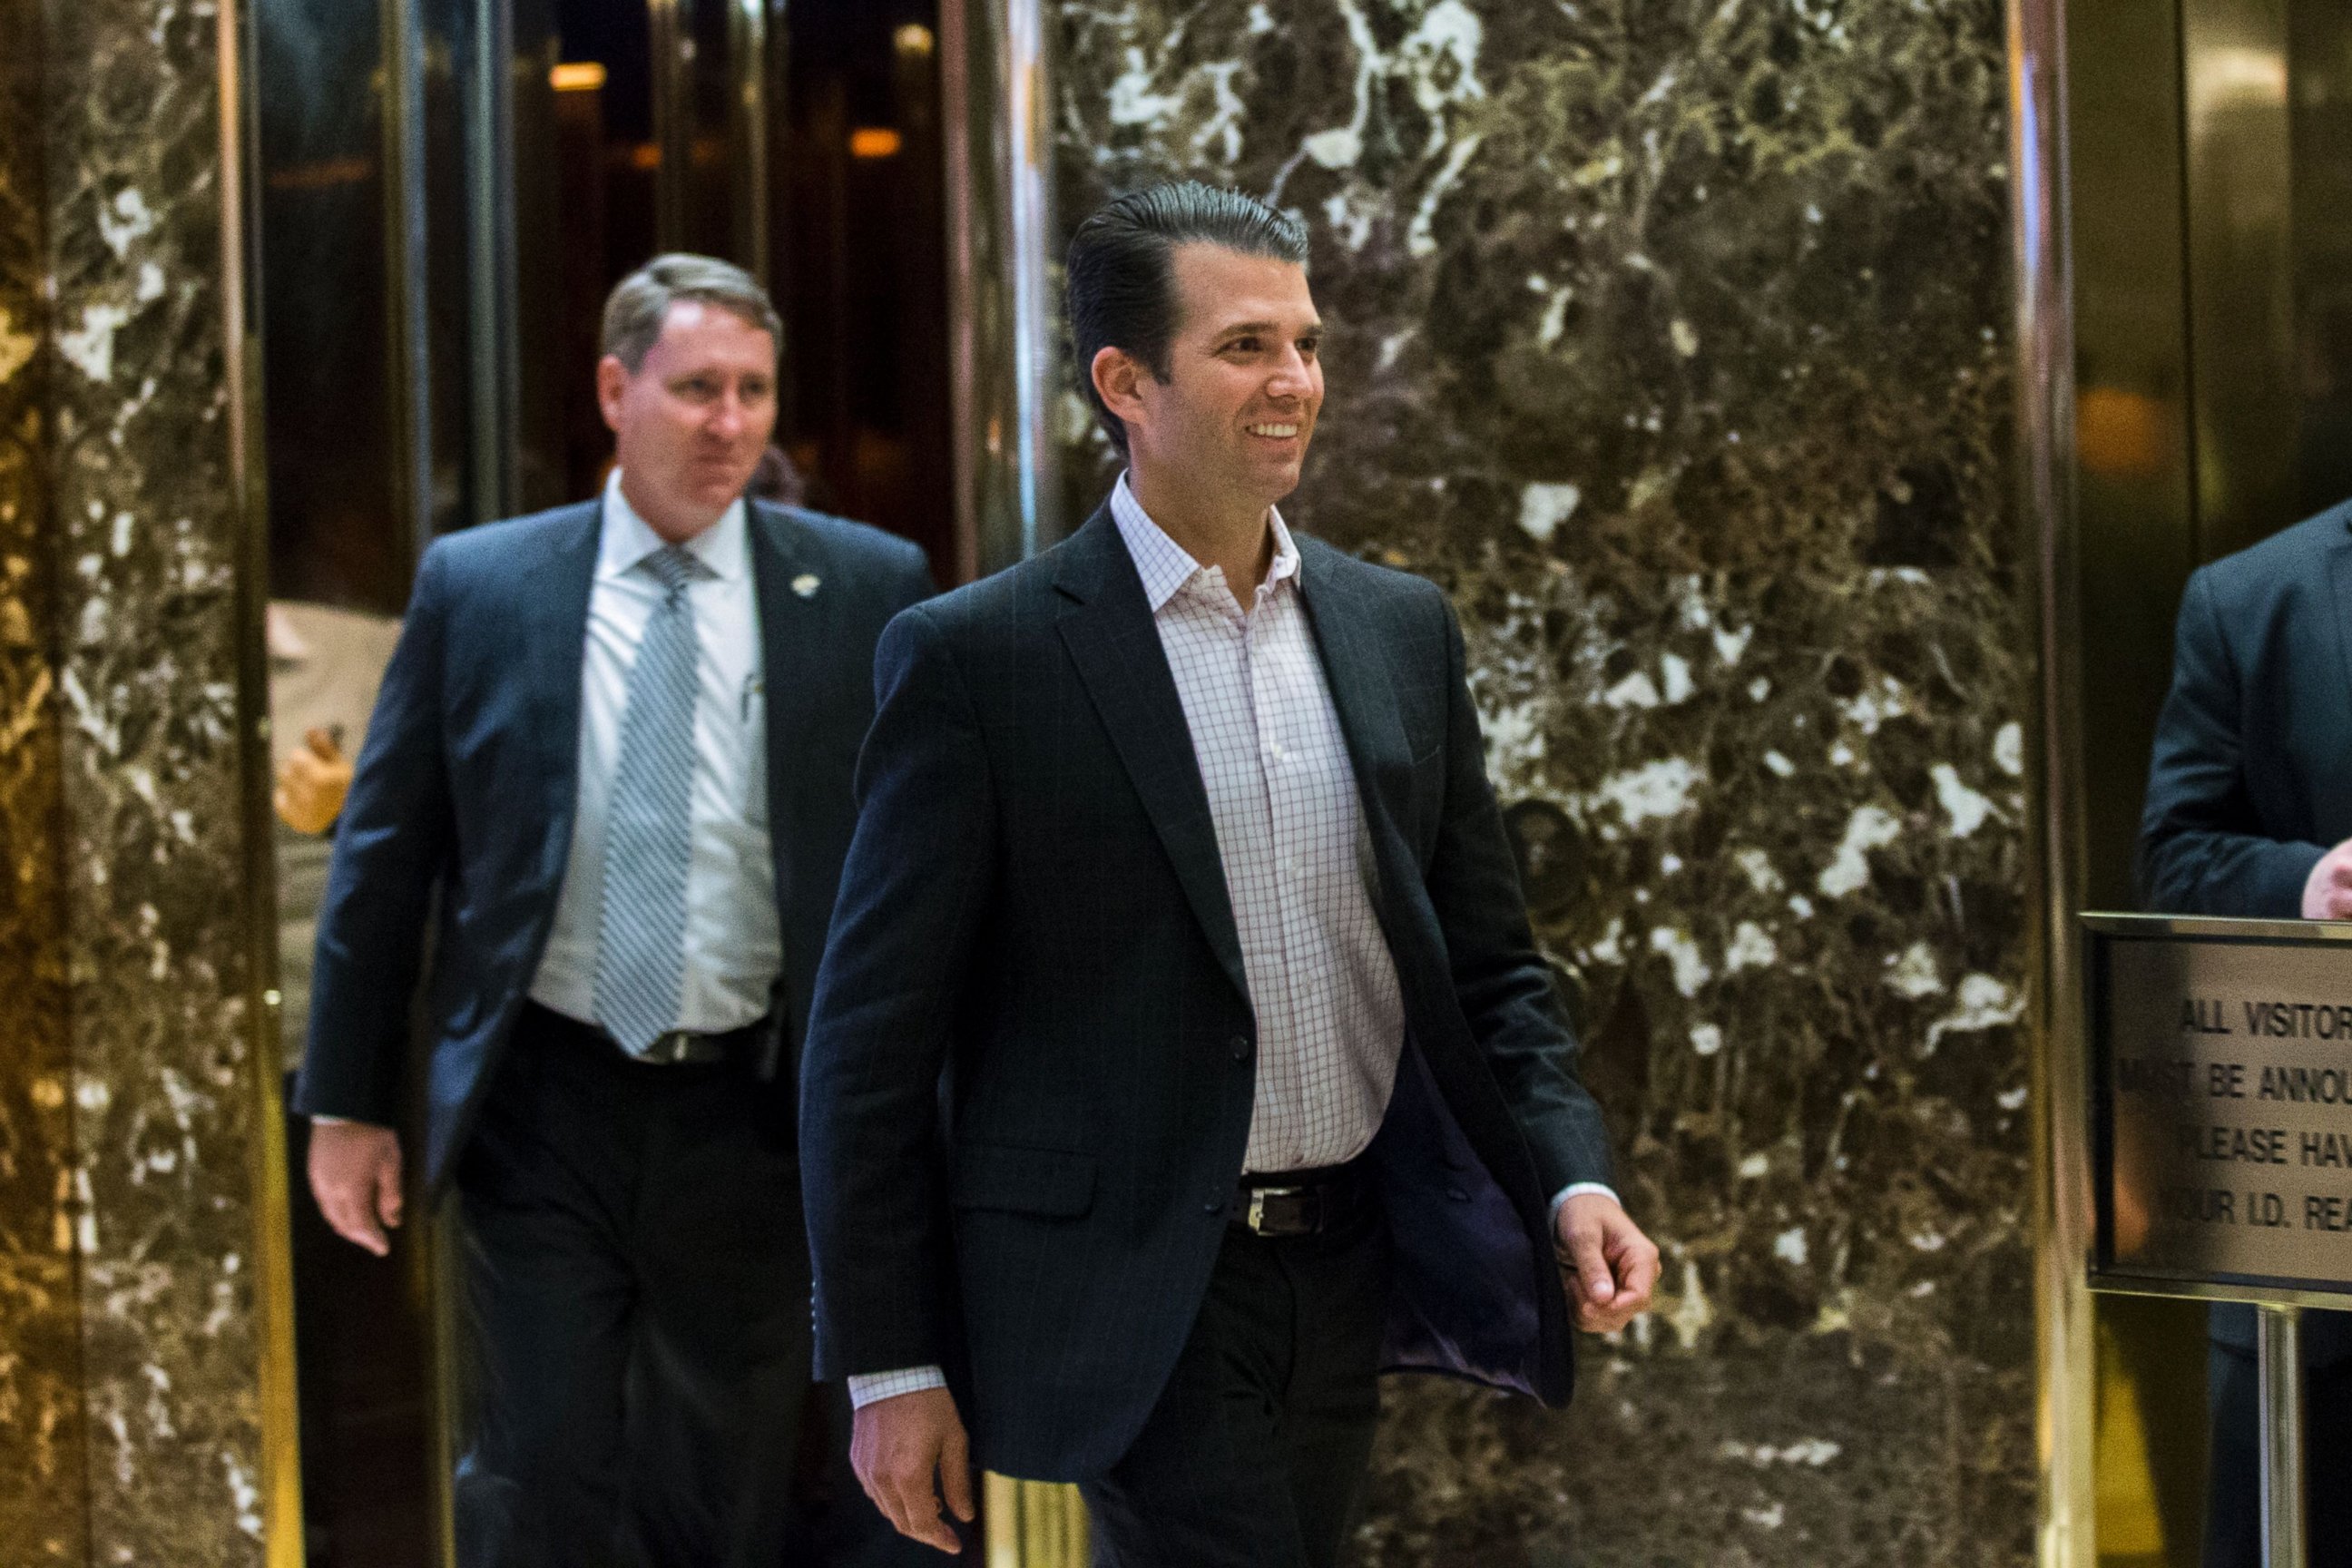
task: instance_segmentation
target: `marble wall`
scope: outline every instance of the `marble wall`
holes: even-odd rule
[[[239,521],[231,496],[221,181],[220,16],[206,0],[0,0],[0,1540],[8,1561],[163,1564],[203,1568],[263,1560],[262,1352],[256,1324],[252,1144],[257,1100],[237,709]]]
[[[2029,941],[2022,730],[2032,664],[2012,513],[2003,17],[1990,0],[1066,0],[1059,5],[1058,196],[1066,225],[1114,190],[1182,173],[1267,193],[1311,224],[1330,391],[1306,485],[1287,513],[1324,537],[1446,584],[1464,615],[1495,775],[1523,846],[1537,924],[1587,1023],[1589,1076],[1613,1115],[1625,1197],[1667,1253],[1658,1311],[1616,1342],[1588,1344],[1579,1403],[1567,1416],[1427,1381],[1393,1383],[1361,1555],[1368,1565],[1951,1564],[2026,1563],[2035,1518],[2024,975]],[[1068,422],[1081,516],[1108,471],[1075,408]]]

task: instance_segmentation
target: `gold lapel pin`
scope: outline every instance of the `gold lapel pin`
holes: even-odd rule
[[[814,574],[803,574],[793,579],[790,585],[795,595],[804,599],[814,597],[821,584],[821,579]]]

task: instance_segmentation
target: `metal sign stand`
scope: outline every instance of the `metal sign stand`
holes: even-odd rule
[[[2258,1359],[2263,1559],[2267,1568],[2305,1568],[2307,1552],[2304,1490],[2304,1434],[2299,1307],[2264,1304],[2258,1306]]]

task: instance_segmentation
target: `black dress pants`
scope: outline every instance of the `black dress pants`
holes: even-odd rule
[[[2203,1568],[2262,1568],[2258,1361],[2253,1354],[2218,1342],[2208,1348],[2212,1445]],[[2306,1369],[2305,1386],[2305,1510],[2309,1568],[2352,1568],[2352,1488],[2342,1484],[2339,1472],[2344,1455],[2352,1451],[2352,1363]]]
[[[811,1391],[811,1283],[789,1094],[737,1063],[660,1066],[632,1062],[593,1030],[532,1005],[526,1009],[457,1173],[463,1245],[463,1279],[478,1383],[477,1428],[458,1467],[456,1500],[462,1568],[750,1568],[947,1562],[895,1534],[857,1489],[842,1454],[823,1520],[794,1508],[796,1450]]]
[[[1333,1568],[1359,1510],[1379,1410],[1377,1373],[1387,1299],[1389,1241],[1385,1220],[1369,1205],[1348,1227],[1326,1235],[1269,1239],[1235,1227],[1226,1233],[1199,1317],[1166,1387],[1134,1445],[1108,1475],[1082,1489],[1092,1517],[1095,1568]]]

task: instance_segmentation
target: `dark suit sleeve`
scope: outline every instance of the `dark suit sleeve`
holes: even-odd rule
[[[1444,797],[1441,828],[1425,881],[1446,943],[1454,991],[1473,1033],[1529,1145],[1547,1197],[1574,1182],[1609,1183],[1612,1178],[1606,1131],[1597,1104],[1576,1075],[1579,1042],[1560,1006],[1549,968],[1531,938],[1514,854],[1485,768],[1483,741],[1466,682],[1463,637],[1450,605],[1444,605],[1448,698]]]
[[[820,1375],[829,1378],[950,1362],[955,1339],[948,1307],[949,1229],[941,1201],[938,1097],[953,1015],[995,874],[995,814],[988,760],[974,708],[929,612],[919,605],[893,619],[877,652],[877,713],[858,764],[859,820],[846,862],[803,1058],[801,1129],[805,1198],[814,1269]]]
[[[2315,843],[2285,841],[2263,833],[2249,792],[2242,682],[2214,596],[2210,571],[2200,571],[2190,577],[2177,623],[2174,679],[2158,723],[2136,867],[2144,907],[2158,912],[2298,919],[2304,885],[2326,847]]]
[[[443,552],[436,546],[423,559],[398,643],[382,681],[362,751],[336,831],[328,886],[319,921],[308,1042],[292,1105],[296,1111],[392,1125],[400,1112],[400,1072],[410,1041],[410,1004],[416,985],[430,900],[451,843],[451,813],[439,719],[444,651]]]

